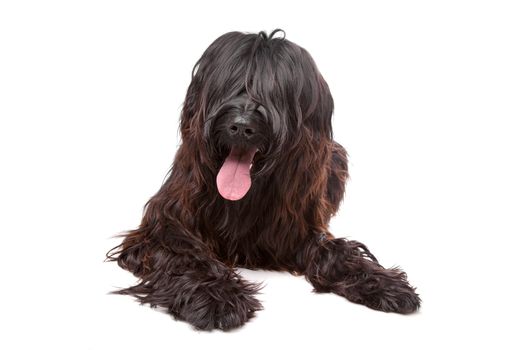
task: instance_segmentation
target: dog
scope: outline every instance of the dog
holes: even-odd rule
[[[332,125],[333,101],[329,88],[311,56],[305,49],[287,39],[283,30],[275,29],[269,36],[266,32],[254,33],[229,32],[216,39],[195,64],[181,113],[180,124],[181,143],[170,171],[159,191],[147,202],[140,227],[122,234],[123,241],[106,254],[107,260],[113,261],[139,278],[139,284],[112,292],[134,296],[140,302],[163,308],[176,319],[185,321],[200,330],[228,330],[242,326],[262,307],[256,296],[261,286],[244,279],[235,268],[275,270],[305,276],[317,293],[331,292],[373,309],[404,314],[412,313],[420,307],[421,300],[400,268],[383,268],[363,243],[335,237],[328,231],[329,220],[337,211],[343,197],[348,173],[346,150],[333,139]]]

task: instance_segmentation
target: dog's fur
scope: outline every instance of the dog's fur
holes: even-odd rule
[[[377,310],[407,314],[419,309],[420,299],[400,269],[384,269],[362,243],[333,237],[328,231],[329,220],[336,212],[343,197],[345,182],[348,178],[346,153],[343,147],[333,141],[331,122],[333,102],[328,86],[306,50],[284,38],[275,36],[279,29],[269,35],[232,32],[223,35],[214,41],[195,65],[183,108],[180,123],[182,141],[167,179],[158,192],[148,201],[140,227],[124,234],[124,241],[108,253],[107,257],[140,278],[140,284],[115,292],[135,296],[142,303],[163,307],[177,319],[186,321],[198,329],[233,329],[247,322],[261,306],[255,296],[260,286],[246,281],[235,271],[236,267],[285,271],[305,276],[318,292],[332,292]],[[252,181],[251,188],[241,200],[225,200],[218,192],[216,177],[231,148],[236,145],[258,147],[250,172]],[[247,119],[254,130],[252,139],[236,139],[228,133],[232,120],[240,116]]]

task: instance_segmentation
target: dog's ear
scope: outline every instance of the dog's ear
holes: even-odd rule
[[[314,133],[319,133],[321,137],[332,138],[332,126],[331,122],[334,106],[333,99],[328,85],[319,71],[313,59],[307,51],[301,48],[301,65],[303,68],[300,74],[304,75],[302,79],[304,81],[299,98],[299,102],[302,110],[304,124],[310,128]]]

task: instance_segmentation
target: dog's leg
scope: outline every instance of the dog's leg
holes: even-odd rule
[[[177,319],[186,321],[198,329],[209,330],[216,328],[226,330],[238,327],[248,321],[261,306],[255,296],[260,286],[245,281],[235,271],[216,259],[212,252],[197,236],[177,226],[177,222],[172,222],[158,230],[152,222],[143,222],[140,228],[127,234],[122,244],[108,254],[109,260],[116,261],[121,267],[134,273],[140,280],[137,285],[113,292],[135,296],[142,303],[148,303],[153,307],[163,307]],[[144,219],[148,221],[149,213]],[[148,210],[155,210],[150,206]]]
[[[317,292],[332,292],[342,296],[353,302],[359,303],[377,310],[407,314],[416,311],[420,305],[420,298],[406,278],[406,274],[398,268],[386,269],[382,267],[364,245],[356,241],[349,241],[341,238],[333,239],[331,235],[317,234],[306,245],[299,255],[299,264],[302,268],[301,271],[312,284]]]
[[[311,239],[300,249],[299,258],[300,270],[313,285],[318,292],[333,292],[343,296],[351,301],[363,304],[371,308],[389,312],[410,313],[418,309],[421,300],[406,280],[406,274],[398,268],[386,269],[382,267],[364,245],[358,242],[341,239],[335,239],[329,234],[312,233]],[[345,149],[334,141],[332,148],[332,156],[327,186],[328,215],[324,218],[327,226],[331,216],[335,214],[343,197],[345,184],[348,177],[347,155]]]

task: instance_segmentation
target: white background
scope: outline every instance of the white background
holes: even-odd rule
[[[525,125],[525,11],[520,1],[413,1],[319,2],[267,1],[151,2],[123,1],[3,1],[0,5],[0,135],[1,270],[1,349],[256,349],[305,348],[392,349],[523,348],[523,238],[525,231]],[[345,203],[332,225],[333,234],[364,241],[385,266],[401,265],[424,299],[421,311],[411,317],[376,312],[333,295],[315,295],[306,280],[283,273],[242,271],[246,277],[266,284],[260,298],[266,308],[242,329],[234,332],[199,332],[161,312],[140,306],[128,297],[107,295],[107,291],[135,283],[135,278],[111,263],[103,263],[105,252],[120,241],[110,237],[138,225],[144,203],[160,187],[178,145],[178,117],[194,62],[217,36],[233,30],[254,32],[284,28],[288,39],[306,48],[313,55],[335,98],[334,137],[348,149],[353,167]]]

